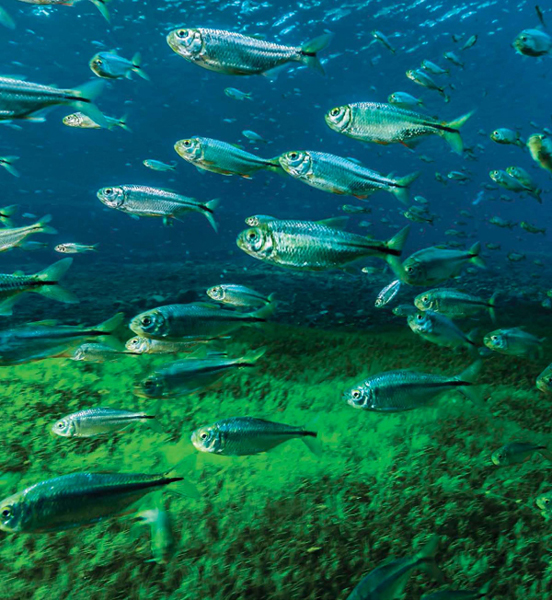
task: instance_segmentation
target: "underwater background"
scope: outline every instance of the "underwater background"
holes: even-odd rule
[[[133,394],[134,383],[170,359],[162,356],[125,356],[95,365],[58,358],[0,368],[3,414],[0,488],[3,498],[38,481],[77,471],[161,473],[188,456],[200,499],[165,495],[177,545],[168,564],[152,562],[148,528],[123,518],[53,534],[2,533],[0,591],[1,600],[246,599],[345,599],[364,575],[390,556],[410,555],[435,533],[441,541],[436,560],[454,589],[477,589],[492,579],[490,598],[540,600],[552,595],[552,529],[534,501],[552,485],[549,461],[539,456],[509,469],[496,469],[490,454],[508,441],[529,440],[547,445],[550,434],[550,398],[535,389],[535,379],[550,362],[552,330],[546,292],[552,288],[549,237],[489,223],[492,218],[550,228],[550,174],[538,167],[524,147],[495,144],[488,136],[499,126],[520,132],[522,139],[551,126],[551,57],[538,59],[517,55],[511,45],[520,30],[538,25],[533,2],[517,1],[275,1],[112,0],[109,25],[90,1],[67,6],[41,6],[1,0],[17,28],[0,28],[2,75],[71,89],[93,78],[88,62],[96,52],[115,49],[128,59],[138,52],[149,78],[109,82],[97,102],[104,115],[127,118],[131,131],[68,128],[61,122],[71,107],[54,108],[43,123],[0,124],[0,156],[16,155],[19,179],[0,169],[1,205],[19,205],[14,221],[22,225],[49,213],[59,234],[36,237],[49,246],[32,251],[16,248],[0,256],[0,272],[36,273],[60,257],[52,248],[67,241],[98,245],[97,252],[77,255],[63,283],[81,302],[66,305],[27,293],[0,326],[7,328],[52,318],[67,324],[97,324],[122,310],[126,324],[116,332],[122,342],[135,335],[125,326],[137,313],[165,304],[206,301],[205,289],[221,283],[244,284],[278,299],[277,310],[266,326],[243,328],[224,344],[229,356],[243,356],[250,348],[268,348],[254,369],[234,372],[201,393],[163,400],[157,412],[163,434],[139,426],[105,438],[67,439],[50,435],[51,424],[68,413],[99,406],[151,411],[154,403]],[[473,361],[469,354],[420,340],[390,308],[411,301],[423,288],[403,286],[394,302],[380,310],[373,305],[379,291],[396,277],[375,259],[376,273],[292,272],[253,260],[235,245],[246,218],[256,214],[314,221],[344,215],[341,204],[365,205],[356,199],[327,194],[284,176],[262,171],[249,180],[196,170],[173,151],[175,141],[197,135],[224,140],[268,159],[297,148],[349,156],[382,173],[422,173],[411,189],[428,200],[434,223],[413,223],[405,253],[458,239],[467,248],[480,240],[487,269],[469,269],[448,285],[488,298],[497,290],[497,325],[485,313],[461,326],[482,336],[495,328],[521,326],[543,338],[542,353],[528,360],[497,354],[485,358],[480,378],[484,407],[448,392],[434,406],[392,415],[354,410],[341,398],[345,390],[374,373],[402,368],[457,376]],[[335,37],[320,57],[327,75],[292,64],[273,80],[263,77],[239,78],[199,69],[177,56],[165,42],[166,33],[180,26],[217,28],[253,34],[284,44],[299,45],[329,29]],[[461,133],[469,153],[458,157],[436,136],[429,136],[417,149],[361,143],[328,129],[323,117],[333,106],[362,101],[384,101],[398,89],[423,98],[427,113],[449,120],[475,109]],[[297,439],[257,456],[227,457],[198,453],[189,440],[193,429],[238,414],[316,428],[324,452],[316,457]],[[192,214],[168,227],[158,219],[135,219],[104,206],[95,195],[99,188],[126,183],[168,188],[203,201],[220,197],[217,234],[201,215]],[[348,229],[386,241],[408,222],[399,201],[382,192],[369,200],[372,214],[349,217]],[[516,164],[528,170],[542,191],[542,205],[529,195],[506,194],[489,179],[489,171]],[[427,58],[449,69],[450,101],[409,81],[404,74]],[[416,573],[408,584],[406,598],[417,598],[440,587],[425,575]],[[176,171],[154,172],[141,165],[148,158],[177,163]],[[252,95],[252,101],[238,101],[223,94],[230,85]],[[384,31],[397,53],[374,41],[372,30]],[[464,68],[446,63],[446,51],[460,55]],[[267,142],[252,143],[241,131],[259,133]],[[477,44],[461,52],[461,44],[477,33]],[[451,171],[466,173],[466,182],[446,177]]]

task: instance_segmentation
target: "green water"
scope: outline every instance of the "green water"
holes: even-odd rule
[[[67,413],[94,406],[151,409],[152,402],[132,396],[133,383],[170,358],[130,357],[115,363],[88,365],[55,359],[1,370],[1,383],[4,397],[1,466],[4,497],[39,480],[76,471],[162,472],[186,456],[197,456],[189,476],[201,493],[199,501],[165,494],[177,541],[177,552],[167,566],[152,563],[148,528],[133,525],[130,516],[56,534],[2,534],[0,587],[2,600],[45,599],[269,599],[344,599],[365,573],[390,556],[408,555],[435,532],[442,540],[437,561],[454,587],[478,588],[497,572],[493,598],[544,599],[552,582],[550,526],[534,505],[534,498],[547,487],[549,464],[540,457],[512,469],[496,469],[490,462],[491,451],[513,439],[545,440],[550,430],[549,407],[534,387],[534,379],[546,363],[521,362],[507,357],[487,360],[482,378],[485,407],[475,406],[455,393],[442,397],[434,407],[403,414],[385,415],[354,410],[341,401],[341,391],[372,373],[401,367],[456,375],[470,363],[468,355],[426,344],[402,327],[364,333],[315,331],[273,325],[264,330],[244,329],[229,346],[230,355],[241,355],[248,347],[269,346],[256,369],[237,372],[203,394],[163,401],[159,418],[166,434],[154,434],[143,424],[106,439],[65,439],[49,434],[51,423]],[[236,459],[197,453],[189,441],[192,429],[222,418],[248,415],[317,429],[325,451],[321,457],[314,456],[299,439],[287,443],[267,454]],[[408,599],[438,587],[424,575],[417,575],[408,586]],[[148,508],[148,496],[139,506]]]

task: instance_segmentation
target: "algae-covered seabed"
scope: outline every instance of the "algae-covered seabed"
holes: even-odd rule
[[[143,409],[153,404],[132,395],[133,382],[168,358],[130,357],[114,364],[89,365],[56,359],[0,370],[3,401],[3,450],[0,460],[4,496],[42,479],[78,470],[160,472],[194,451],[189,439],[193,428],[228,416],[251,415],[294,424],[309,424],[318,430],[325,450],[318,459],[297,439],[268,454],[238,459],[200,455],[190,476],[202,494],[200,501],[166,495],[178,542],[177,552],[169,566],[152,564],[147,526],[135,540],[128,517],[51,535],[2,534],[0,586],[2,600],[59,598],[75,600],[126,599],[344,599],[362,576],[391,555],[408,555],[435,532],[442,540],[438,561],[453,586],[474,588],[494,578],[493,598],[536,600],[548,597],[552,584],[550,527],[533,504],[535,496],[546,488],[550,465],[538,456],[523,466],[498,471],[489,461],[492,450],[513,439],[545,439],[550,430],[550,403],[534,389],[534,379],[548,361],[529,362],[498,356],[486,360],[482,380],[487,401],[484,410],[455,394],[443,397],[436,407],[391,416],[354,410],[341,400],[341,391],[369,374],[382,370],[409,367],[457,375],[470,361],[468,355],[432,346],[415,337],[401,322],[373,331],[326,331],[277,325],[242,330],[228,347],[231,354],[240,354],[250,347],[269,346],[257,368],[232,374],[217,387],[199,395],[164,401],[160,418],[167,435],[154,434],[142,425],[108,439],[76,440],[49,435],[51,423],[62,415],[93,405]],[[421,574],[410,583],[407,597],[414,599],[437,585]],[[481,327],[491,329],[493,324],[486,318]]]

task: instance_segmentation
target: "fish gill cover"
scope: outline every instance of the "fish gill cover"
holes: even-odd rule
[[[550,446],[552,295],[549,236],[552,161],[550,8],[527,1],[397,2],[386,0],[256,1],[0,0],[0,180],[0,377],[3,414],[0,488],[0,599],[271,599],[363,600],[488,598],[542,600],[552,586]]]

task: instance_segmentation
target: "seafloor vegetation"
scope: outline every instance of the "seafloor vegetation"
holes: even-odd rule
[[[490,461],[491,452],[508,441],[523,439],[547,441],[550,431],[549,402],[534,389],[534,378],[548,362],[524,362],[499,355],[486,360],[482,376],[484,409],[455,394],[443,397],[436,407],[393,416],[357,411],[344,404],[340,393],[349,385],[378,370],[409,367],[457,375],[470,361],[468,356],[424,343],[409,331],[394,325],[377,332],[328,332],[275,325],[242,331],[228,348],[236,356],[250,347],[269,346],[256,368],[231,375],[217,387],[199,395],[164,401],[159,417],[167,435],[153,434],[146,426],[138,426],[110,439],[63,439],[49,434],[52,422],[64,414],[92,406],[151,408],[152,403],[132,395],[133,382],[165,358],[130,357],[115,363],[88,365],[57,359],[0,370],[3,399],[3,450],[0,460],[4,496],[42,479],[78,470],[160,472],[195,451],[188,438],[194,428],[226,416],[252,415],[293,424],[308,424],[318,430],[325,450],[320,459],[296,439],[264,455],[236,459],[199,454],[190,475],[203,496],[198,500],[166,495],[178,542],[177,552],[167,567],[151,562],[148,528],[141,528],[137,538],[129,517],[56,534],[2,536],[0,587],[2,600],[206,599],[343,600],[363,575],[391,555],[407,555],[435,532],[442,539],[438,561],[453,586],[474,588],[494,577],[493,598],[541,600],[549,594],[552,584],[550,524],[540,515],[533,498],[552,484],[549,464],[539,456],[518,467],[497,470]],[[407,598],[417,598],[437,585],[422,575],[412,578]]]

